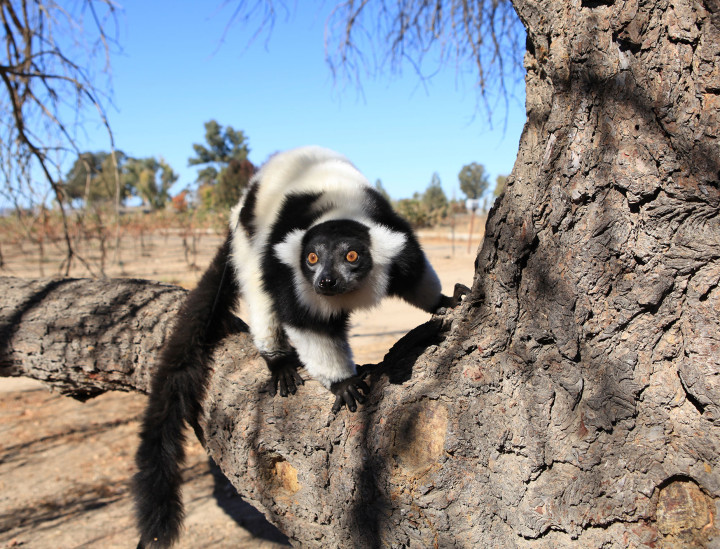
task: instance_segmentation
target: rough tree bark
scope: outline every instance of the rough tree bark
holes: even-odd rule
[[[461,308],[418,328],[399,343],[373,372],[371,401],[357,414],[329,415],[330,396],[312,381],[301,389],[302,398],[274,399],[259,390],[267,376],[246,334],[240,333],[218,348],[203,417],[208,450],[243,496],[303,547],[710,547],[719,544],[716,522],[720,499],[720,286],[720,3],[716,0],[575,0],[569,1],[515,0],[514,4],[528,31],[527,74],[527,122],[505,194],[490,213],[471,295]],[[3,281],[1,374],[44,378],[78,397],[113,388],[145,390],[150,365],[182,291],[165,286],[134,281]]]

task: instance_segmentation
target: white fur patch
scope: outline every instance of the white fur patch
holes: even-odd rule
[[[306,231],[301,229],[297,229],[287,234],[284,240],[273,247],[273,252],[277,259],[286,265],[292,268],[294,272],[299,269],[301,259],[302,245],[302,240]]]
[[[328,389],[332,383],[346,379],[356,374],[356,368],[351,349],[346,341],[311,331],[285,325],[285,331],[291,343],[296,350],[300,359],[310,375],[322,383]]]
[[[229,223],[230,229],[233,233],[239,224],[239,219],[240,215],[244,202],[244,195],[239,202],[231,209],[229,219]]]
[[[391,230],[385,226],[374,224],[370,224],[369,228],[371,243],[371,255],[375,264],[382,265],[389,268],[393,261],[403,249],[407,240],[406,235],[402,233]]]

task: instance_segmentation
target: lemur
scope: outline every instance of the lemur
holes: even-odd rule
[[[191,424],[202,442],[202,434],[197,424],[207,376],[210,349],[232,331],[238,298],[244,296],[252,338],[270,371],[269,393],[295,394],[304,381],[297,369],[301,366],[336,396],[331,411],[337,414],[344,405],[353,413],[370,390],[358,373],[348,341],[349,312],[377,305],[384,296],[398,296],[428,313],[456,305],[460,298],[457,287],[454,298],[442,295],[440,281],[421,248],[409,224],[393,210],[390,204],[345,157],[328,149],[311,146],[275,154],[255,173],[238,204],[231,210],[229,234],[197,286],[185,300],[153,373],[148,404],[144,415],[136,461],[139,471],[132,480],[141,539],[138,548],[169,548],[179,536],[183,513],[180,491],[185,422]]]

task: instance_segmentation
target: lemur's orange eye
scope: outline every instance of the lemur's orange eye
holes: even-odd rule
[[[317,254],[313,252],[312,252],[308,255],[307,259],[308,263],[312,265],[316,264],[318,262],[319,258]]]
[[[351,262],[355,262],[358,258],[358,254],[356,251],[352,251],[352,250],[348,252],[346,256],[347,261]]]

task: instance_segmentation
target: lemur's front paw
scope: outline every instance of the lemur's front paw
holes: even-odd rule
[[[465,285],[460,283],[456,283],[454,289],[454,293],[452,299],[452,303],[451,307],[453,308],[462,303],[470,292],[470,288]]]
[[[271,360],[267,360],[268,366],[271,372],[271,378],[269,386],[269,391],[272,396],[275,396],[279,390],[280,396],[286,397],[290,394],[295,394],[298,386],[303,385],[304,381],[297,370],[298,362],[295,355],[275,358]]]
[[[350,412],[355,412],[357,408],[356,402],[363,405],[370,390],[368,386],[363,380],[361,375],[357,375],[335,383],[331,384],[330,391],[336,395],[336,398],[331,412],[336,413],[340,411],[345,404]],[[364,395],[360,392],[361,390],[366,394]]]
[[[449,309],[453,309],[463,302],[463,301],[470,292],[470,288],[460,283],[456,283],[454,289],[454,293],[452,297],[443,295],[437,308],[433,314],[442,315],[446,314]]]

